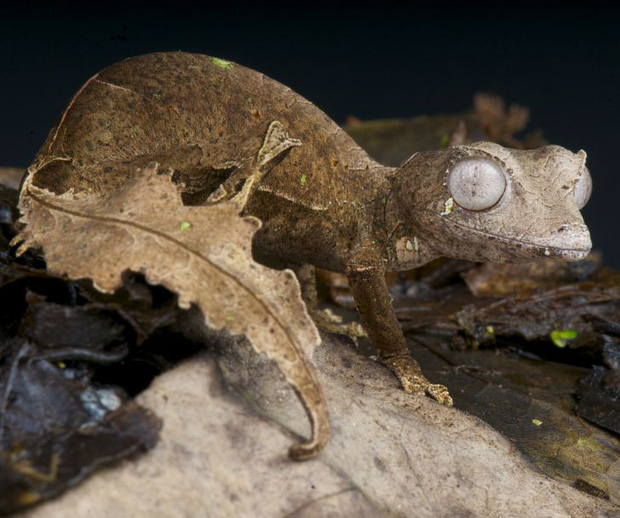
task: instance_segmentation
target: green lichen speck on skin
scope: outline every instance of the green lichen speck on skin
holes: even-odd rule
[[[179,230],[182,231],[186,231],[190,229],[191,227],[191,223],[187,221],[182,221],[179,226]]]
[[[215,57],[211,57],[210,59],[213,64],[221,68],[225,69],[229,69],[233,68],[233,63],[229,61],[219,58]]]
[[[551,341],[559,348],[564,348],[569,340],[575,339],[577,336],[577,331],[573,329],[568,329],[564,330],[555,330],[551,332],[550,337]]]
[[[440,213],[443,216],[451,214],[454,210],[454,199],[451,197],[446,200],[446,201],[444,205],[444,211]]]
[[[300,183],[303,187],[304,186],[307,184],[307,176],[305,173],[301,175],[300,179]]]

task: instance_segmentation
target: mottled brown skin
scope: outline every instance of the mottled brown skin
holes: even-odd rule
[[[174,169],[185,184],[186,201],[192,204],[203,204],[219,183],[237,169],[230,162],[237,162],[247,169],[261,146],[268,128],[273,121],[282,121],[290,135],[304,143],[298,148],[292,148],[265,178],[244,213],[259,216],[265,225],[255,243],[260,252],[296,262],[306,262],[335,271],[345,271],[350,243],[358,225],[354,213],[366,214],[376,201],[377,192],[388,190],[384,172],[389,171],[372,160],[354,141],[320,110],[288,88],[256,72],[235,64],[228,68],[215,65],[210,57],[183,53],[165,53],[133,58],[111,66],[89,80],[73,100],[60,125],[52,131],[37,160],[44,159],[48,164],[37,172],[37,184],[62,192],[70,188],[106,193],[122,185],[124,179],[117,166],[124,162],[126,175],[131,174],[137,166],[154,160]]]
[[[119,187],[134,170],[154,160],[174,170],[186,204],[202,204],[227,197],[238,201],[245,214],[259,217],[264,223],[253,242],[257,256],[300,264],[307,263],[347,275],[363,323],[382,360],[393,370],[407,391],[426,394],[446,404],[453,402],[443,386],[429,384],[408,352],[402,331],[393,311],[384,276],[385,271],[417,267],[438,256],[497,261],[525,261],[548,255],[573,259],[583,257],[590,247],[589,237],[571,193],[584,168],[585,154],[573,154],[554,145],[534,151],[513,151],[488,143],[417,154],[398,168],[386,168],[373,160],[323,112],[287,87],[242,66],[206,56],[181,53],[158,53],[130,59],[109,67],[90,79],[72,100],[58,125],[53,129],[30,170],[37,173],[34,183],[62,193],[71,188],[106,195]],[[464,157],[485,156],[503,164],[512,183],[498,207],[476,215],[451,204],[445,178],[450,166]],[[278,141],[289,144],[265,158],[265,149],[278,149]],[[269,138],[274,122],[279,130],[280,140]]]

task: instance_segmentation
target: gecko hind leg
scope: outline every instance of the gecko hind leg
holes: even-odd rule
[[[339,334],[349,336],[356,344],[358,338],[367,336],[361,324],[355,321],[344,324],[342,317],[333,313],[329,308],[320,310],[318,302],[318,296],[316,286],[316,275],[314,266],[308,263],[300,265],[289,265],[294,272],[301,286],[302,297],[306,305],[309,314],[317,326],[324,331],[335,334]]]
[[[230,200],[238,206],[240,213],[244,209],[252,195],[258,187],[263,178],[271,168],[284,158],[286,152],[292,148],[301,146],[302,142],[298,139],[291,138],[280,121],[273,121],[269,126],[262,145],[254,162],[253,168],[246,174],[244,179],[236,175],[232,176],[212,193],[207,202],[211,204],[226,200]],[[243,179],[243,184],[240,189],[238,186]]]
[[[230,200],[237,205],[240,213],[244,209],[248,202],[250,197],[256,189],[260,180],[261,180],[263,175],[251,174],[246,180],[238,193],[234,195]]]

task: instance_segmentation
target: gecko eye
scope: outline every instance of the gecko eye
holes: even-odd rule
[[[475,211],[481,211],[491,208],[499,202],[506,188],[506,177],[501,167],[492,160],[480,157],[464,159],[455,164],[448,175],[448,188],[455,202],[464,209]]]
[[[588,169],[584,166],[584,171],[579,179],[576,184],[574,194],[577,205],[580,210],[586,205],[590,197],[592,190],[592,181],[591,176]]]

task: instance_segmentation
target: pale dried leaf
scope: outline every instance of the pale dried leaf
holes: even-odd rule
[[[26,227],[16,240],[25,242],[19,250],[35,246],[42,246],[50,273],[74,279],[90,278],[99,290],[111,293],[122,285],[121,274],[127,270],[143,273],[150,283],[163,285],[178,294],[179,305],[184,309],[194,304],[200,308],[209,327],[245,335],[258,352],[263,352],[276,363],[292,385],[304,406],[312,425],[312,436],[309,442],[292,446],[289,454],[298,460],[317,453],[325,443],[329,434],[329,426],[323,394],[308,359],[321,339],[302,302],[299,286],[292,272],[271,270],[253,261],[251,250],[252,237],[261,225],[258,219],[240,216],[232,202],[206,207],[185,207],[171,179],[172,171],[162,172],[156,163],[135,172],[123,187],[106,199],[84,193],[56,195],[32,184],[32,175],[24,184],[20,205]]]
[[[503,517],[587,518],[619,516],[615,504],[586,494],[533,470],[509,441],[479,419],[404,393],[387,370],[361,355],[347,344],[329,335],[315,353],[315,362],[329,402],[334,427],[333,436],[320,458],[302,464],[285,461],[280,452],[287,439],[284,429],[297,430],[299,421],[296,407],[282,390],[281,377],[246,349],[224,351],[240,355],[232,358],[207,356],[195,358],[158,378],[152,386],[138,397],[138,403],[165,417],[162,438],[152,452],[135,460],[112,467],[59,498],[46,503],[19,518],[103,518],[132,517],[167,518],[181,516],[253,518],[257,517],[356,518],[405,517],[426,518],[449,517]],[[210,434],[198,434],[185,424],[192,419]],[[619,489],[612,486],[612,502],[617,500]],[[263,405],[261,417],[253,411]],[[205,404],[211,411],[202,413]],[[620,460],[611,468],[618,470]]]

